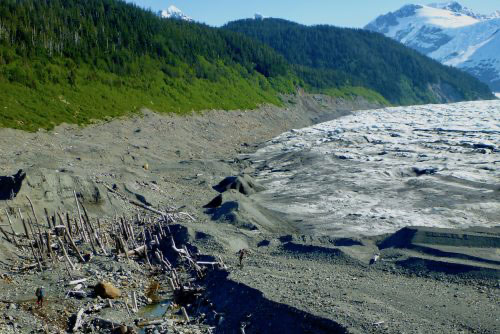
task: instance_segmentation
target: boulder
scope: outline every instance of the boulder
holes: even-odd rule
[[[19,170],[15,175],[11,176],[0,176],[0,200],[9,200],[15,198],[21,188],[23,182],[26,177],[26,173],[22,170]]]
[[[253,178],[248,175],[244,174],[239,176],[233,176],[227,177],[223,180],[217,185],[212,188],[221,193],[233,189],[245,195],[251,195],[257,192],[265,190],[265,188],[257,183]]]
[[[96,294],[97,295],[103,298],[113,299],[117,298],[121,296],[121,291],[110,283],[104,282],[100,282],[95,286],[94,290]]]

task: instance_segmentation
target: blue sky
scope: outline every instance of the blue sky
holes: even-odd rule
[[[174,5],[179,8],[187,15],[198,21],[214,26],[219,26],[229,21],[243,18],[252,17],[256,12],[266,16],[283,18],[308,25],[315,24],[327,24],[350,27],[362,27],[379,15],[396,10],[408,3],[424,4],[441,1],[437,0],[420,1],[404,0],[127,0],[146,8],[150,8],[156,11]],[[500,10],[500,0],[461,0],[461,4],[479,13],[488,14],[496,10]]]

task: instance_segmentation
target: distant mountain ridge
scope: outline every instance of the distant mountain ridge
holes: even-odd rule
[[[284,56],[292,65],[296,73],[306,86],[318,91],[327,93],[336,88],[343,86],[351,86],[362,87],[377,92],[393,104],[441,103],[468,100],[494,98],[486,85],[465,72],[443,65],[385,36],[365,30],[341,28],[323,25],[315,26],[307,26],[280,19],[266,18],[241,20],[228,23],[223,28],[244,34],[265,43]]]
[[[478,14],[455,1],[445,3],[437,3],[426,5],[418,5],[412,4],[404,6],[396,11],[380,16],[365,26],[365,29],[381,33],[398,41],[446,65],[457,67],[462,69],[488,84],[493,91],[500,91],[500,10],[488,15]]]

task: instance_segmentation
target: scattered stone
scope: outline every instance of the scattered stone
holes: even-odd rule
[[[114,299],[115,299],[121,296],[121,291],[110,283],[104,282],[100,282],[95,286],[94,290],[97,295],[103,298]]]
[[[436,172],[439,170],[436,168],[425,168],[413,167],[412,170],[416,175],[417,176],[427,175],[431,175],[436,174]]]

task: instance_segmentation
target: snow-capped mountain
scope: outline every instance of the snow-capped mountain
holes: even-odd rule
[[[163,18],[174,19],[178,19],[186,21],[192,21],[194,20],[190,17],[186,15],[179,9],[173,5],[171,5],[165,10],[163,10],[159,12],[159,16]]]
[[[489,85],[495,91],[500,92],[500,11],[488,15],[478,14],[456,2],[450,2],[425,5],[407,5],[396,11],[380,16],[365,27],[366,29],[382,33],[439,61],[447,65],[458,67],[472,74]]]

